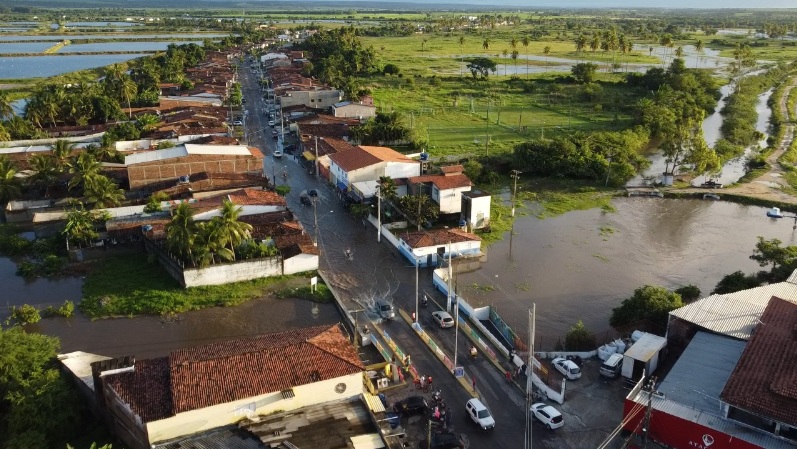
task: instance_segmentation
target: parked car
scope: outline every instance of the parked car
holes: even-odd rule
[[[309,189],[307,192],[307,194],[311,197],[317,197],[318,195],[318,191],[315,189]]]
[[[581,369],[573,361],[560,357],[552,359],[552,364],[556,370],[557,370],[562,374],[569,380],[575,380],[581,378]]]
[[[270,127],[274,127],[275,126],[275,122],[274,120],[270,120],[269,119],[268,124]]]
[[[409,415],[420,413],[425,413],[428,407],[428,403],[426,399],[420,396],[411,396],[394,403],[393,409],[395,412]]]
[[[463,439],[460,435],[450,432],[440,432],[431,434],[431,444],[426,440],[421,440],[418,445],[418,449],[464,449],[465,447]]]
[[[300,197],[300,203],[303,205],[307,206],[311,206],[312,204],[312,202],[309,196],[302,194]]]
[[[615,353],[608,357],[606,361],[603,362],[599,369],[599,373],[603,376],[609,378],[615,378],[619,377],[622,368],[623,362],[623,355]]]
[[[449,313],[445,311],[436,311],[431,314],[433,318],[441,328],[449,328],[454,326],[455,324],[453,317]]]
[[[234,126],[242,126],[243,124],[244,123],[240,120],[235,120],[233,123]]]
[[[719,189],[723,188],[723,184],[717,182],[713,180],[709,180],[699,186],[703,188]]]
[[[466,404],[466,410],[471,419],[484,430],[494,429],[495,425],[495,421],[487,407],[477,398],[472,398]]]
[[[534,417],[548,428],[551,429],[555,429],[563,426],[564,422],[561,413],[553,407],[543,403],[536,403],[531,406],[531,411]]]
[[[274,158],[281,158],[283,155],[283,151],[280,149],[275,149],[272,154]]]
[[[377,312],[381,318],[387,320],[391,320],[395,318],[395,310],[391,304],[384,300],[380,300],[376,302],[376,306]]]
[[[278,133],[275,129],[273,132],[272,130],[272,136],[274,140],[277,140],[278,138]]]

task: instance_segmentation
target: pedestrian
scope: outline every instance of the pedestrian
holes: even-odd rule
[[[518,367],[516,371],[516,377],[520,377],[522,373],[522,366],[520,367]]]
[[[511,382],[512,376],[512,374],[510,370],[506,370],[505,375],[506,380],[507,382]]]
[[[476,380],[475,376],[473,377],[472,378],[472,388],[475,393],[476,390]]]
[[[430,389],[432,389],[432,377],[430,374],[427,379],[428,384]]]

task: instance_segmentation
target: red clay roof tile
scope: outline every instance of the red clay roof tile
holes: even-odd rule
[[[482,241],[479,237],[474,234],[463,231],[459,229],[439,229],[419,232],[412,232],[399,235],[400,239],[407,243],[412,248],[419,248],[445,245],[449,243],[458,243],[468,241]]]

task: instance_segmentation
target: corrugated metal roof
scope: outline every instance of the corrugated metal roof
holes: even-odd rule
[[[652,358],[655,353],[665,346],[667,341],[664,337],[660,337],[650,333],[646,333],[623,354],[634,359],[646,362]]]
[[[721,416],[720,394],[741,356],[746,346],[746,342],[714,334],[703,332],[697,332],[683,353],[658,388],[667,398],[683,404],[687,404],[696,409]]]
[[[158,161],[163,160],[187,156],[188,154],[185,146],[181,145],[175,147],[159,150],[141,152],[125,156],[125,165],[132,165],[141,163]]]
[[[797,302],[797,285],[794,272],[788,281],[754,288],[730,294],[712,295],[670,312],[672,316],[697,325],[711,331],[744,340],[749,340],[751,334],[770,299],[775,296],[791,302]]]
[[[365,402],[372,412],[375,413],[385,412],[386,411],[383,403],[381,399],[377,396],[367,392],[363,394],[363,398]]]
[[[378,433],[373,433],[362,435],[354,436],[350,438],[352,445],[354,449],[380,449],[386,447],[384,443]]]
[[[183,449],[187,448],[196,449],[266,449],[267,447],[253,434],[243,429],[229,428],[221,428],[223,429],[205,432],[177,440],[175,440],[151,446],[156,449]]]

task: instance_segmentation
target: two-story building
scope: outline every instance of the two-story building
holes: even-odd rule
[[[376,113],[376,107],[372,104],[361,101],[355,102],[347,101],[337,103],[332,106],[332,112],[334,117],[343,117],[363,119],[368,118],[375,117]]]
[[[437,229],[425,231],[396,234],[399,241],[398,248],[401,254],[409,260],[413,265],[417,264],[421,267],[434,266],[440,265],[444,259],[459,257],[473,257],[481,254],[480,246],[482,241],[478,236],[458,229]]]
[[[386,147],[364,146],[358,146],[351,149],[329,155],[330,163],[330,182],[336,186],[341,192],[348,192],[352,183],[366,181],[375,181],[384,176],[390,177],[394,179],[414,177],[420,175],[420,163],[396,151]]]
[[[463,173],[464,169],[462,165],[455,165],[440,167],[443,173],[438,175],[425,175],[407,178],[407,183],[413,195],[416,193],[420,185],[427,185],[431,186],[430,193],[431,199],[439,205],[439,211],[441,215],[458,214],[461,212],[462,200],[462,193],[471,190],[472,184],[471,180]]]

